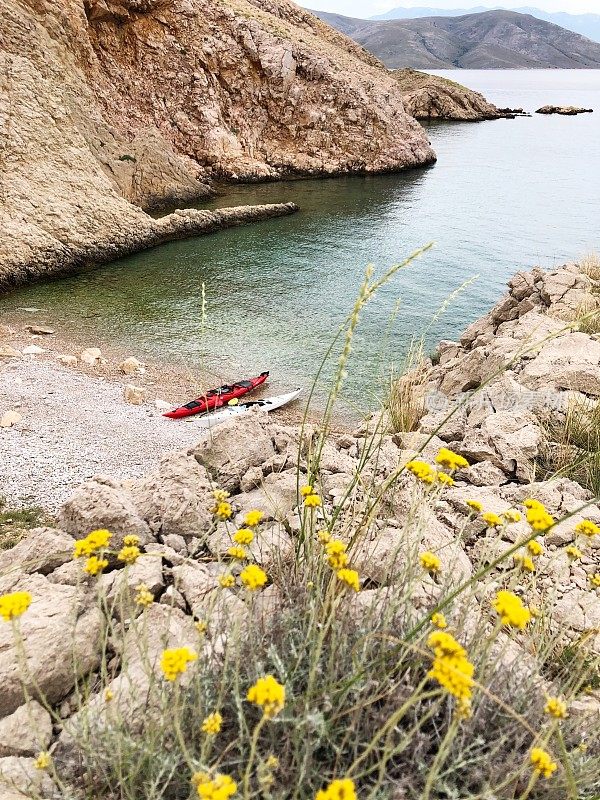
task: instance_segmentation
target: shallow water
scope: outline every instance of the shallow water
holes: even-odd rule
[[[207,366],[228,379],[270,369],[278,387],[306,384],[313,378],[318,363],[353,302],[367,262],[381,271],[429,241],[436,247],[387,285],[362,317],[350,367],[347,398],[363,408],[374,403],[392,363],[401,364],[412,336],[425,332],[428,347],[441,338],[454,338],[498,299],[508,277],[518,269],[559,264],[600,246],[600,71],[464,71],[440,73],[478,89],[500,106],[522,106],[531,111],[547,103],[595,107],[596,113],[569,118],[540,116],[480,123],[438,123],[427,128],[439,159],[433,167],[395,175],[303,181],[235,187],[211,205],[295,201],[302,207],[298,215],[159,247],[82,275],[26,287],[0,299],[0,309],[33,306],[47,309],[53,321],[85,330],[93,344],[103,340],[126,343],[134,354]],[[432,324],[431,319],[449,294],[473,277],[477,277]],[[201,283],[206,285],[206,326],[201,323]]]

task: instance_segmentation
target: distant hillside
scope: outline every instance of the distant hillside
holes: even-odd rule
[[[600,14],[573,14],[562,12],[550,13],[534,7],[520,7],[511,9],[520,13],[529,14],[539,19],[547,21],[587,37],[600,43]],[[396,8],[384,14],[371,17],[372,20],[410,19],[433,16],[460,16],[488,11],[484,6],[478,6],[473,8],[439,9],[428,7]]]
[[[529,15],[511,11],[493,10],[459,17],[436,16],[413,19],[380,21],[362,20],[318,11],[312,12],[353,39],[391,68],[440,69],[466,68],[477,69],[584,68],[589,69],[600,68],[600,44],[560,27]]]

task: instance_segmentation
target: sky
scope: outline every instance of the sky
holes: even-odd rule
[[[300,0],[300,4],[306,7],[363,18],[368,18],[377,14],[383,13],[396,7],[411,7],[420,6],[440,8],[468,8],[477,6],[502,7],[511,8],[527,6],[536,7],[549,12],[562,11],[574,14],[581,13],[595,13],[600,14],[600,0],[426,0]]]

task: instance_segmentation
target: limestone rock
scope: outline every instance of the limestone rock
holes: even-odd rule
[[[26,330],[35,335],[55,335],[55,330],[49,327],[37,324],[34,324],[26,326]]]
[[[272,473],[266,476],[259,487],[244,494],[236,495],[234,499],[236,508],[242,516],[252,509],[259,509],[264,513],[265,519],[284,520],[288,515],[298,504],[298,476],[296,470],[289,470],[282,473]]]
[[[111,546],[117,548],[121,546],[123,537],[129,534],[137,534],[144,544],[152,539],[150,528],[140,516],[130,494],[123,489],[119,482],[98,476],[77,488],[71,498],[64,504],[59,513],[59,523],[61,528],[76,538],[82,538],[93,530],[107,528],[113,535]]]
[[[160,532],[163,536],[180,535],[187,538],[195,536],[204,537],[212,521],[211,507],[215,504],[212,495],[213,487],[204,468],[188,453],[174,453],[162,459],[158,472],[133,483],[131,494],[137,511],[155,533]]]
[[[135,357],[129,357],[119,364],[119,370],[123,373],[127,375],[132,375],[136,373],[144,373],[144,364],[136,359]]]
[[[156,597],[164,586],[162,563],[162,555],[150,552],[139,557],[136,562],[127,568],[112,572],[103,577],[112,578],[110,588],[106,594],[108,607],[112,609],[112,614],[118,618],[122,618],[140,613],[141,609],[135,606],[135,596],[137,587],[141,584],[145,585],[152,595]]]
[[[554,114],[572,116],[584,113],[592,113],[594,109],[571,106],[560,106],[546,105],[536,110],[535,114],[549,115]]]
[[[552,608],[552,619],[560,629],[568,628],[573,631],[582,632],[600,629],[600,598],[589,591],[578,589],[574,589],[567,594]]]
[[[56,358],[57,361],[63,365],[71,367],[76,366],[78,362],[78,358],[76,356],[67,354],[59,354]]]
[[[262,415],[250,414],[242,417],[234,418],[205,433],[192,452],[197,461],[206,468],[218,485],[232,492],[239,488],[242,478],[252,466],[258,466],[273,456],[275,451],[271,438],[265,429]]]
[[[36,756],[41,751],[46,751],[52,736],[52,722],[49,712],[34,699],[22,706],[0,721],[0,757],[13,756]]]
[[[0,787],[2,800],[25,800],[32,797],[51,797],[54,791],[53,782],[47,773],[35,768],[35,759],[15,756],[0,757]]]
[[[7,572],[17,564],[22,571],[30,573],[37,572],[46,575],[73,558],[74,538],[60,530],[46,527],[39,527],[31,530],[26,537],[9,550],[0,551],[0,574]]]
[[[392,74],[402,88],[405,110],[418,120],[440,119],[464,121],[475,121],[495,119],[505,115],[495,106],[486,100],[483,95],[445,78],[418,71],[410,68],[394,70]]]
[[[0,359],[19,358],[23,354],[18,350],[9,345],[2,345],[0,348]]]
[[[93,366],[100,362],[102,359],[102,351],[98,348],[93,347],[91,348],[87,348],[82,351],[80,355],[80,360],[84,363]]]
[[[11,410],[4,413],[0,418],[0,427],[4,428],[8,428],[21,422],[23,418],[19,412]]]
[[[132,384],[129,384],[124,387],[124,401],[132,405],[143,405],[146,399],[146,391],[142,388],[136,386]]]
[[[26,345],[22,351],[23,355],[38,355],[43,354],[47,350],[37,345]]]
[[[31,696],[35,696],[39,688],[48,702],[54,704],[69,694],[78,676],[83,676],[96,667],[100,658],[101,613],[95,604],[89,602],[83,590],[51,583],[41,574],[20,577],[11,587],[12,591],[29,591],[33,598],[31,605],[21,618],[21,630],[28,667],[27,675],[21,669],[11,627],[7,625],[0,626],[0,715],[11,714],[24,703],[22,681]]]

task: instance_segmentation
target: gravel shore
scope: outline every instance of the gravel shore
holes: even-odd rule
[[[172,451],[193,446],[202,434],[198,418],[176,421],[165,418],[155,404],[156,398],[175,404],[191,398],[231,377],[194,374],[189,370],[148,363],[142,372],[127,376],[118,369],[123,358],[134,354],[110,350],[97,342],[87,342],[87,346],[100,345],[104,359],[91,367],[79,360],[76,366],[63,366],[56,358],[61,354],[80,355],[85,343],[71,340],[58,330],[55,335],[37,336],[27,331],[27,323],[39,323],[37,314],[18,320],[5,314],[0,323],[0,347],[12,347],[21,352],[30,344],[43,348],[42,354],[0,359],[0,420],[6,412],[16,412],[23,418],[11,427],[0,427],[0,495],[12,506],[39,505],[52,513],[69,497],[77,485],[95,475],[102,474],[115,478],[131,478],[141,476],[155,469],[161,457]],[[142,405],[131,405],[124,401],[124,386],[134,384],[145,391],[148,400]],[[305,407],[299,402],[277,413],[277,418],[286,423],[299,422]],[[280,383],[272,382],[252,394],[253,399],[290,390]]]

